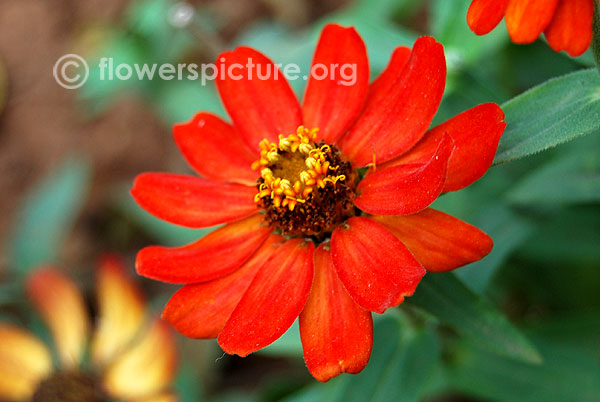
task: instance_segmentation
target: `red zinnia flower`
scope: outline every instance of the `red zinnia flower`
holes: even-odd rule
[[[591,43],[594,9],[593,0],[473,0],[468,11],[467,21],[472,31],[478,35],[483,35],[488,33],[496,27],[500,21],[504,17],[509,34],[513,42],[523,44],[534,42],[544,31],[547,40],[554,51],[559,52],[563,50],[573,57],[579,56],[585,52]]]
[[[138,253],[137,270],[141,275],[166,282],[185,284],[171,299],[162,314],[180,333],[193,338],[216,338],[225,352],[245,356],[274,342],[300,316],[300,330],[307,367],[318,380],[325,381],[343,372],[360,373],[369,359],[372,343],[372,312],[382,313],[412,294],[426,271],[444,272],[484,257],[492,248],[492,240],[477,228],[436,210],[426,208],[443,192],[459,190],[481,177],[490,166],[505,126],[503,112],[496,104],[482,104],[428,131],[445,89],[446,65],[442,46],[429,36],[418,39],[413,48],[397,47],[386,70],[370,85],[366,47],[355,29],[329,25],[324,28],[314,56],[313,65],[356,65],[356,83],[345,86],[338,71],[326,80],[309,79],[302,107],[284,78],[251,79],[247,70],[241,80],[220,76],[216,86],[234,125],[208,113],[199,113],[191,122],[174,127],[175,140],[189,163],[204,178],[162,173],[148,173],[138,176],[131,192],[140,205],[155,216],[179,225],[199,227],[228,223],[196,242],[180,248],[148,247]],[[242,46],[219,57],[218,68],[246,65],[250,58],[258,70],[277,69],[262,53]]]

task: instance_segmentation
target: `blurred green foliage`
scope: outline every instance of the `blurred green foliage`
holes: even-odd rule
[[[51,263],[56,261],[62,245],[77,216],[86,198],[91,176],[91,168],[87,160],[80,158],[73,158],[65,162],[40,182],[23,203],[22,209],[14,230],[9,248],[9,265],[19,273],[24,274],[43,263]]]

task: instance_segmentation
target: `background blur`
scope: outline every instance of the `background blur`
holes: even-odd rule
[[[20,288],[23,276],[42,262],[55,262],[90,290],[96,258],[103,251],[120,251],[133,266],[136,251],[148,244],[182,245],[206,233],[167,225],[142,212],[127,195],[134,176],[144,171],[189,172],[171,137],[171,124],[188,120],[200,109],[225,115],[212,83],[152,80],[100,81],[94,71],[99,57],[113,57],[116,63],[211,63],[221,51],[242,44],[258,48],[278,63],[295,63],[308,70],[320,29],[327,21],[355,26],[367,44],[373,77],[384,68],[394,47],[411,44],[419,35],[432,35],[444,45],[449,70],[445,97],[434,124],[488,100],[500,104],[547,79],[594,66],[590,51],[576,60],[554,52],[541,40],[529,46],[511,45],[502,23],[491,35],[476,37],[466,25],[467,0],[199,0],[182,3],[166,0],[0,0],[0,218],[0,319],[27,324],[33,314]],[[398,309],[377,319],[374,352],[366,371],[357,376],[343,376],[323,385],[314,381],[304,366],[297,327],[272,346],[245,359],[223,355],[215,341],[194,341],[178,337],[184,351],[177,386],[183,401],[365,400],[376,401],[600,401],[600,133],[594,133],[543,153],[492,168],[484,178],[466,190],[441,197],[435,206],[482,228],[493,237],[496,249],[484,260],[457,271],[457,296],[469,301],[472,310],[455,309],[453,319],[441,320],[428,308],[427,289],[436,296],[435,280]],[[66,90],[56,83],[51,72],[58,57],[68,53],[81,54],[92,69],[89,81],[79,90]],[[158,312],[177,288],[140,279]],[[487,327],[471,317],[472,313],[501,321],[503,325]],[[305,82],[298,80],[292,84],[301,98]],[[452,296],[437,301],[452,310]],[[497,345],[510,337],[518,344]]]

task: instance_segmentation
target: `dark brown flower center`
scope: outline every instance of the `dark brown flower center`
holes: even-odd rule
[[[336,146],[323,143],[315,144],[316,130],[308,130],[300,126],[297,133],[286,137],[280,136],[279,145],[265,141],[261,142],[261,159],[254,164],[254,169],[260,169],[261,176],[257,182],[257,194],[254,201],[265,211],[265,221],[283,235],[294,237],[313,237],[318,243],[328,238],[333,230],[346,219],[356,214],[353,204],[354,192],[356,185],[356,173],[349,162],[343,161],[339,150]]]
[[[39,384],[32,398],[32,402],[104,402],[108,401],[107,396],[103,393],[98,381],[92,376],[78,372],[57,372]]]

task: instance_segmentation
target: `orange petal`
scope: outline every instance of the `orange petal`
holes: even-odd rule
[[[97,279],[97,297],[99,316],[92,343],[91,356],[94,362],[102,365],[106,363],[131,342],[145,321],[145,300],[140,290],[127,274],[123,261],[116,256],[107,256],[101,260]]]
[[[148,278],[171,283],[197,283],[212,280],[224,276],[238,268],[256,251],[272,231],[271,227],[261,226],[263,215],[257,213],[247,218],[227,225],[210,233],[199,240],[186,246],[172,248],[156,246],[151,246],[143,249],[137,254],[136,269],[139,274]]]
[[[369,97],[375,96],[382,91],[388,90],[394,83],[403,70],[411,54],[411,49],[404,46],[399,46],[394,50],[386,67],[372,83],[369,88]]]
[[[195,171],[208,179],[227,182],[235,182],[252,186],[256,184],[258,173],[250,168],[252,164],[259,156],[252,152],[232,126],[216,116],[209,113],[200,112],[190,122],[174,125],[173,130],[175,141],[185,158]]]
[[[523,44],[530,43],[536,40],[543,31],[547,28],[551,21],[557,6],[558,0],[510,0],[506,10],[505,21],[509,34],[513,42]]]
[[[271,235],[248,261],[237,270],[227,276],[208,282],[186,286],[179,290],[169,301],[163,312],[163,318],[171,324],[179,333],[192,338],[215,338],[222,329],[258,271],[274,254],[277,246],[282,244],[284,240],[281,236]]]
[[[29,297],[50,329],[62,363],[67,368],[74,368],[80,363],[86,344],[90,327],[88,314],[81,294],[74,283],[64,275],[55,269],[45,268],[35,272],[28,278],[27,289]]]
[[[317,66],[324,66],[328,74],[325,79],[318,79],[312,75],[308,82],[303,104],[304,125],[310,128],[316,127],[320,129],[319,138],[330,144],[334,143],[343,135],[358,116],[364,104],[369,86],[369,67],[366,48],[364,42],[353,27],[345,28],[336,24],[329,24],[323,30],[316,49],[312,64],[316,70],[314,75],[323,73]],[[352,68],[347,72],[347,66]]]
[[[9,324],[0,324],[0,400],[28,400],[35,390],[36,384],[50,374],[52,370],[52,360],[50,352],[46,345],[29,332]]]
[[[175,373],[177,362],[175,339],[172,332],[167,323],[156,319],[152,325],[132,347],[124,352],[107,368],[103,382],[106,390],[111,396],[121,399],[129,399],[150,397],[162,391],[172,383]]]
[[[593,33],[592,29],[593,21],[594,7],[591,0],[560,0],[553,18],[549,26],[545,31],[545,35],[552,49],[558,52],[564,50],[573,57],[579,56],[585,52],[591,43]]]
[[[473,0],[469,8],[467,16],[467,23],[473,32],[478,35],[483,35],[488,33],[496,27],[503,17],[509,0]]]
[[[294,239],[285,242],[275,253],[273,257],[262,266],[224,327],[218,338],[219,343],[224,351],[230,354],[236,354],[243,357],[270,344],[280,337],[292,324],[301,312],[308,297],[313,279],[313,256],[314,246],[311,241],[306,242],[302,239]]]
[[[403,301],[405,296],[411,296],[422,278],[425,274],[425,270],[402,243],[384,226],[368,218],[360,217],[352,217],[346,223],[346,227],[340,226],[333,232],[331,242],[331,253],[336,271],[345,288],[354,301],[367,310],[379,313],[383,313],[387,308],[399,305]]]
[[[427,163],[435,153],[443,136],[447,134],[453,139],[455,148],[448,161],[447,176],[442,192],[456,191],[469,185],[484,175],[491,165],[495,156],[500,138],[505,129],[504,114],[498,105],[490,103],[477,106],[462,113],[428,131],[420,142],[407,153],[378,167],[382,170],[394,166],[405,164],[416,164]]]
[[[207,227],[237,220],[252,214],[257,208],[254,199],[256,188],[232,183],[226,183],[214,182],[193,176],[164,173],[143,173],[136,177],[131,193],[138,204],[150,214],[174,224],[195,228]]]
[[[447,169],[448,161],[454,148],[453,141],[449,135],[444,134],[439,143],[435,144],[436,150],[430,157],[429,161],[425,164],[404,164],[380,170],[366,176],[357,187],[357,196],[354,201],[355,205],[362,210],[372,214],[391,215],[415,213],[429,206],[439,195],[444,187],[447,175]]]
[[[357,166],[365,166],[373,161],[374,157],[379,164],[398,156],[410,149],[425,133],[436,113],[444,92],[446,77],[446,64],[443,47],[431,37],[422,37],[417,39],[407,61],[403,60],[401,51],[400,55],[394,55],[387,69],[397,70],[396,64],[404,64],[401,73],[396,75],[394,80],[375,81],[376,86],[370,89],[363,111],[347,135],[339,143],[343,154]]]
[[[267,139],[272,142],[278,142],[278,134],[288,135],[296,132],[297,127],[302,124],[302,111],[297,99],[283,74],[274,63],[261,53],[248,47],[239,47],[234,50],[222,53],[218,58],[216,65],[219,72],[216,84],[224,106],[232,120],[235,127],[250,148],[259,152],[259,144],[262,139]]]
[[[314,261],[315,275],[310,295],[299,319],[300,331],[306,364],[312,375],[320,381],[324,382],[344,372],[356,374],[363,370],[367,363],[371,353],[373,339],[373,327],[371,313],[363,309],[350,298],[338,277],[335,271],[330,253],[323,244],[315,250]]]
[[[374,216],[373,219],[385,225],[410,251],[415,258],[430,272],[445,272],[476,261],[486,256],[492,250],[493,242],[489,236],[477,228],[458,219],[436,210],[429,208],[416,214],[400,216]]]

